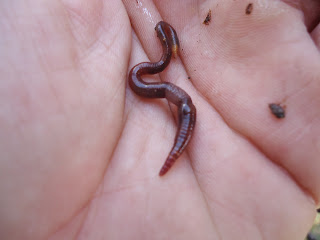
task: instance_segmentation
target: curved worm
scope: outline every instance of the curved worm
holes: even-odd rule
[[[132,68],[129,74],[129,84],[132,90],[139,96],[150,98],[165,98],[174,104],[178,107],[178,128],[173,146],[166,160],[159,173],[161,177],[167,172],[182,153],[188,144],[193,132],[196,120],[196,109],[189,95],[183,90],[172,83],[166,82],[149,83],[142,80],[141,76],[147,74],[156,74],[161,72],[169,65],[172,55],[177,56],[179,49],[179,41],[176,32],[173,27],[161,20],[156,26],[155,29],[162,45],[163,50],[163,54],[161,58],[158,62],[143,62],[136,65]]]

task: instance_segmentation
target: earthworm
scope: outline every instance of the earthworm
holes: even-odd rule
[[[136,65],[132,68],[129,74],[129,84],[131,88],[137,95],[148,98],[165,98],[170,102],[176,105],[178,109],[178,129],[175,137],[174,144],[166,160],[159,173],[162,177],[172,166],[187,146],[191,138],[195,126],[196,118],[196,109],[189,95],[183,90],[174,84],[167,82],[163,82],[149,83],[142,80],[141,76],[148,74],[156,74],[161,72],[169,65],[172,55],[177,56],[179,49],[179,41],[176,32],[173,27],[164,21],[160,21],[156,26],[155,29],[162,45],[163,51],[161,59],[157,62],[143,62]]]

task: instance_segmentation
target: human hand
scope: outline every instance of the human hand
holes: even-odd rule
[[[240,1],[195,4],[190,2],[164,1],[153,3],[146,1],[107,2],[69,1],[64,2],[46,1],[40,5],[32,4],[16,7],[11,3],[2,3],[0,8],[3,14],[1,73],[1,154],[1,232],[4,239],[73,239],[260,239],[302,239],[313,221],[315,202],[320,196],[319,125],[319,25],[310,35],[305,29],[317,15],[312,15],[319,5],[303,9],[308,17],[305,24],[301,17],[303,11],[282,2],[254,3],[251,15],[244,14],[247,3]],[[161,49],[153,27],[161,18],[170,23],[177,31],[181,45],[181,58],[173,61],[160,76],[161,80],[175,83],[189,93],[197,108],[197,123],[193,138],[185,153],[165,176],[160,178],[158,173],[172,145],[177,126],[165,100],[141,99],[126,87],[126,75],[132,66],[142,61],[159,60]],[[268,109],[268,104],[276,101],[286,103],[287,117],[281,120],[275,118]],[[208,26],[201,24],[210,8],[212,12],[212,20]],[[128,14],[135,33],[131,44],[131,29]],[[154,79],[159,80],[158,76],[143,77],[147,81]]]

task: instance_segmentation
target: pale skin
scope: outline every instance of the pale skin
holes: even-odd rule
[[[319,3],[315,1],[254,1],[251,15],[244,14],[249,2],[241,1],[134,1],[69,0],[61,1],[1,1],[0,6],[0,192],[0,239],[237,239],[303,239],[311,226],[320,195],[320,48]],[[160,19],[169,22],[177,31],[181,45],[180,57],[173,59],[168,68],[159,75],[143,77],[147,81],[169,81],[183,88],[192,98],[197,110],[197,123],[193,137],[186,151],[165,176],[159,178],[158,173],[173,143],[176,127],[174,106],[169,107],[165,100],[139,98],[127,87],[127,74],[133,65],[143,61],[158,61],[162,50],[153,27]],[[286,119],[276,119],[270,112],[267,105],[273,102],[286,104]],[[210,8],[213,18],[209,25],[202,24]]]

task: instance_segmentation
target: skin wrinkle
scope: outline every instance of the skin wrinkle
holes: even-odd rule
[[[107,42],[111,44],[106,44],[106,42],[102,40],[100,40],[104,38],[100,36],[106,35],[110,30],[109,29],[105,27],[106,21],[105,23],[101,15],[102,14],[98,14],[99,18],[98,17],[99,20],[97,24],[95,25],[100,26],[94,30],[94,40],[93,38],[87,46],[86,44],[86,52],[95,52],[96,49],[99,49],[99,44],[103,45],[106,51],[104,52],[112,52],[117,53],[119,52],[115,50],[114,45],[117,45],[117,36],[123,32],[123,28],[117,28],[117,34],[114,34],[112,38],[112,39]],[[88,20],[75,10],[68,8],[68,11],[75,14],[75,15],[79,17],[79,19],[86,23],[86,25],[90,25],[92,23],[88,21]],[[73,33],[74,40],[77,42],[75,36],[73,31],[69,31]],[[103,9],[104,6],[103,6],[99,9]],[[101,3],[104,5],[104,2]],[[81,24],[80,20],[79,23]],[[80,56],[79,59],[81,59]],[[87,56],[89,55],[88,53]]]
[[[115,48],[112,46],[116,45],[117,41],[118,34],[114,34],[110,42],[110,44],[106,44],[106,43],[101,41],[102,44],[105,48],[106,52],[112,51],[110,52],[116,52]],[[106,33],[108,32],[107,30],[103,28],[105,34]]]
[[[152,180],[154,179],[149,177],[148,177],[144,177],[138,179],[133,182],[123,185],[122,183],[121,187],[114,187],[111,189],[104,191],[106,190],[102,190],[100,195],[94,197],[93,200],[96,200],[105,196],[109,197],[110,195],[118,193],[125,192],[128,190],[133,190],[136,188],[140,188],[141,184],[146,184]],[[124,178],[130,174],[131,173],[125,173],[124,175],[123,173],[123,178]],[[155,177],[157,177],[156,175]]]
[[[88,199],[88,203],[84,204],[83,208],[79,209],[74,216],[75,216],[80,213],[83,209],[87,208],[87,210],[85,214],[84,219],[81,223],[75,235],[75,239],[79,239],[84,227],[83,226],[88,223],[87,222],[88,216],[91,212],[94,205],[92,203],[96,200],[103,197],[105,195],[109,195],[107,194],[111,193],[115,191],[106,191],[102,190],[105,189],[105,184],[104,179],[109,166],[114,158],[115,153],[119,144],[119,141],[122,139],[125,128],[128,119],[128,115],[125,115],[123,112],[122,116],[124,116],[124,120],[121,129],[121,131],[118,137],[117,141],[115,145],[116,146],[113,150],[110,156],[110,161],[105,165],[104,174],[100,175],[102,176],[102,180],[100,185],[97,185],[97,187],[96,191],[94,191],[93,197]],[[98,194],[95,192],[101,188],[101,192]],[[120,191],[122,189],[118,188],[116,188]],[[124,107],[123,110],[124,112]]]
[[[124,114],[125,108],[125,104],[123,104],[123,107],[121,116],[123,116],[123,121],[122,125],[120,129],[120,133],[118,134],[118,138],[117,138],[114,146],[115,146],[112,151],[110,155],[110,161],[108,161],[103,172],[102,177],[102,181],[98,181],[102,183],[102,190],[104,187],[104,183],[103,179],[105,178],[105,174],[107,171],[109,166],[114,158],[115,151],[117,150],[117,145],[118,147],[119,143],[123,136],[123,133],[125,130],[126,123],[128,119],[128,116]],[[82,228],[79,228],[79,230],[80,232]],[[97,186],[97,187],[98,188],[100,185]],[[95,198],[94,196],[93,200]],[[89,214],[89,209],[88,212]]]
[[[119,81],[116,86],[114,93],[108,98],[108,102],[111,104],[116,102],[117,100],[117,96],[118,98],[119,93],[123,91],[123,82]],[[124,111],[124,107],[123,105],[123,109],[122,114]]]
[[[51,73],[52,71],[52,65],[50,64],[46,64],[46,60],[47,58],[43,56],[49,54],[48,52],[45,53],[40,51],[42,50],[37,47],[37,42],[32,42],[33,44],[33,49],[36,49],[37,55],[40,60],[38,61],[45,73],[48,79],[52,81],[48,81],[49,87],[55,98],[60,112],[62,112],[65,117],[67,121],[68,128],[71,129],[73,125],[67,116],[68,116],[63,104],[62,103],[59,95],[56,88],[54,87],[53,82],[55,82],[54,76],[51,77],[50,71]],[[37,23],[39,23],[40,28],[36,28],[36,29],[40,29],[40,33],[45,37],[46,33],[43,29],[41,22],[42,21],[37,21]],[[70,58],[74,61],[69,61],[74,64],[68,67],[64,65],[65,66],[61,69],[66,68],[75,69],[75,56]],[[75,55],[75,51],[71,51],[75,49],[71,49],[70,51],[72,55],[70,56]],[[53,50],[49,49],[49,52]]]
[[[82,15],[77,15],[75,11],[70,10],[68,11],[69,15],[68,20],[69,18],[68,31],[69,29],[70,34],[72,37],[73,42],[75,42],[79,45],[78,46],[80,45],[79,36],[77,37],[75,32],[74,29],[76,29],[75,23],[74,25],[74,20],[78,18],[75,18],[78,17],[82,22],[78,21],[81,25],[82,23],[83,22],[87,24],[85,25],[89,25],[91,24],[80,16]],[[89,53],[93,52],[92,47],[98,40],[98,37],[95,38],[90,41],[90,42],[85,44],[85,52],[84,50],[81,56],[80,55],[78,52],[75,58],[79,64],[81,61],[82,63],[81,59],[86,59],[89,55]],[[74,15],[77,17],[74,17],[72,16]],[[71,19],[72,17],[72,20],[70,20]],[[83,36],[81,39],[82,40]]]
[[[79,21],[78,22],[83,25],[82,22],[86,23],[86,25],[90,25],[90,22],[88,21],[80,15],[76,13],[76,11],[69,10],[68,12],[70,13],[69,19],[72,17],[72,20],[70,20],[71,24],[68,25],[70,30],[71,36],[72,34],[73,41],[78,43],[79,45],[79,35],[77,38],[74,30],[76,28],[74,23],[74,19],[78,19],[76,18],[77,16],[83,22]],[[94,52],[95,48],[99,48],[94,46],[97,44],[95,43],[100,42],[99,37],[101,37],[96,35],[97,31],[96,29],[94,34],[95,38],[90,41],[91,42],[85,44],[85,51],[81,51],[83,52],[80,57],[79,53],[77,56],[78,62],[82,62],[81,59],[87,59],[90,54],[90,53]],[[72,15],[75,15],[76,17],[73,17]],[[83,38],[82,36],[81,40]]]
[[[130,115],[130,111],[132,111],[132,108],[129,108],[129,111],[126,115],[125,113],[125,109],[123,109],[123,116],[125,116],[125,119],[122,126],[123,126],[120,134],[119,133],[119,137],[115,146],[116,146],[113,150],[111,157],[112,155],[111,160],[108,164],[107,166],[109,166],[114,158],[115,153],[117,150],[117,146],[120,146],[119,141],[122,139],[123,135],[127,128],[127,123]],[[147,148],[147,144],[144,143],[148,142],[146,138],[144,141],[143,147],[144,146],[138,154],[140,156],[140,160],[144,154],[144,150]]]
[[[37,47],[38,43],[33,41],[32,43],[33,47],[34,50],[35,48],[37,55],[37,59],[39,59],[38,64],[41,65],[47,78],[51,80],[49,82],[48,80],[49,88],[50,88],[52,93],[57,101],[56,101],[60,112],[62,112],[64,116],[67,116],[67,115],[62,103],[61,102],[59,95],[54,87],[52,83],[56,81],[55,80],[53,76],[52,78],[50,74],[52,72],[51,65],[46,62],[46,58],[42,55],[47,55],[48,53],[41,52],[41,51],[42,50]],[[71,126],[71,124],[69,121],[68,125]],[[44,31],[40,31],[44,34],[45,34]],[[39,24],[42,21],[38,21]],[[40,27],[42,25],[41,23]],[[47,50],[48,49],[44,50],[47,51]],[[48,50],[51,51],[51,49]],[[65,117],[66,120],[67,117]]]
[[[34,29],[38,29],[37,34],[41,35],[40,36],[37,42],[33,42],[33,48],[37,50],[38,51],[38,55],[40,59],[40,63],[42,63],[45,70],[46,69],[47,71],[48,67],[49,67],[51,71],[54,70],[61,70],[70,68],[71,69],[76,69],[76,59],[78,59],[75,48],[61,49],[59,48],[60,51],[64,50],[68,51],[68,59],[72,59],[70,66],[66,65],[67,62],[63,58],[63,62],[62,66],[53,68],[52,64],[50,62],[44,61],[46,60],[48,54],[48,59],[51,61],[55,60],[55,56],[54,54],[52,58],[50,53],[54,50],[56,50],[51,48],[47,49],[39,49],[38,46],[39,42],[46,42],[51,43],[52,39],[46,36],[49,35],[52,30],[50,30],[56,26],[52,25],[49,25],[49,29],[48,27],[43,25],[41,20],[38,18],[36,18],[38,26]],[[69,24],[67,24],[67,25],[59,29],[64,32],[63,33],[62,38],[66,38],[66,35],[70,37],[72,32]],[[64,14],[62,17],[67,18]],[[43,52],[42,53],[39,51],[43,50]],[[46,65],[44,64],[47,63]]]
[[[99,187],[100,189],[101,187],[101,193],[97,195],[95,191],[93,198],[90,200],[89,200],[88,205],[90,205],[89,203],[92,202],[92,201],[102,197],[104,195],[114,191],[106,191],[102,190],[105,188],[105,183],[103,179],[100,186],[99,184],[97,187],[97,191]],[[122,136],[125,130],[125,127],[128,119],[128,115],[124,115],[123,113],[123,116],[125,116],[123,124],[123,127],[121,128],[121,132],[119,135],[119,139],[118,137],[117,142],[115,146],[117,146],[119,145],[119,141],[121,140],[123,136]],[[111,155],[110,159],[111,159],[105,167],[105,170],[102,172],[106,173],[108,169],[108,167],[111,163],[114,158],[115,153],[117,149],[117,147],[115,147],[112,152]],[[104,179],[105,178],[105,174],[102,174],[102,178]],[[88,214],[90,211],[90,209],[88,209]],[[81,227],[79,231],[81,231],[82,228]],[[118,187],[117,189],[119,189]]]
[[[91,51],[91,53],[95,52],[96,49],[99,49],[100,45],[104,46],[105,51],[102,51],[100,55],[103,56],[105,52],[107,52],[111,49],[112,51],[113,47],[113,46],[116,42],[116,34],[112,40],[110,45],[105,44],[105,42],[100,40],[101,38],[102,33],[106,33],[102,31],[98,31],[101,33],[99,35],[95,37],[95,39],[86,47],[88,47],[86,52],[88,53],[86,57],[82,56],[82,59],[88,58],[90,54]],[[116,89],[111,96],[108,96],[108,102],[111,103],[116,102],[117,100],[118,93],[121,92],[123,83],[124,82],[121,81],[117,82],[117,86]],[[124,107],[124,106],[123,105],[122,115],[123,117]],[[100,112],[99,115],[103,115],[103,112]],[[107,30],[103,28],[101,28],[104,30]],[[84,79],[83,82],[85,82]],[[121,132],[120,136],[122,134]],[[120,139],[119,137],[118,141]],[[86,71],[81,71],[84,72]]]
[[[86,224],[89,214],[90,213],[92,208],[93,208],[93,204],[91,203],[95,200],[94,198],[90,200],[87,204],[88,205],[84,205],[83,209],[86,209],[86,212],[83,217],[83,221],[81,221],[81,223],[78,228],[75,234],[75,238],[74,238],[75,240],[80,238],[80,234],[81,235],[85,224]],[[82,208],[79,212],[80,213],[82,212]]]
[[[39,61],[40,63],[40,65],[44,65],[42,68],[43,69],[46,76],[50,81],[48,81],[48,86],[51,90],[50,92],[52,93],[56,100],[58,111],[62,113],[64,117],[64,123],[67,125],[68,129],[73,129],[73,124],[68,116],[66,109],[64,107],[63,103],[61,102],[61,98],[58,93],[58,90],[54,87],[53,82],[55,82],[55,79],[50,75],[49,70],[44,63],[44,61]],[[52,133],[53,129],[48,128],[47,131],[51,131]],[[37,54],[41,56],[39,52]]]
[[[241,221],[244,220],[248,223],[252,223],[253,226],[257,226],[256,228],[260,233],[261,237],[262,235],[262,234],[258,226],[256,222],[253,223],[251,220],[250,222],[250,218],[247,217],[247,215],[242,214],[237,211],[237,208],[235,208],[231,210],[233,211],[228,211],[230,215],[238,216]],[[206,199],[210,199],[205,201],[209,202],[210,201],[215,203],[216,204],[220,207],[225,209],[228,210],[228,206],[222,202],[215,199],[210,198],[206,193],[205,198]],[[218,231],[220,239],[224,239],[220,237],[220,232]],[[207,208],[210,209],[210,207]],[[213,219],[213,216],[212,217]]]
[[[316,78],[307,78],[311,80],[307,80],[302,86],[297,89],[296,90],[296,91],[292,93],[288,93],[287,96],[286,100],[290,100],[289,99],[294,97],[304,91],[308,89],[306,88],[311,84],[315,82],[318,83]]]
[[[78,209],[73,216],[69,217],[71,218],[66,221],[66,222],[62,224],[56,229],[50,233],[48,234],[47,239],[50,240],[53,235],[54,237],[56,233],[57,234],[62,230],[68,226],[72,220],[72,219],[76,217],[84,211],[86,211],[86,213],[81,217],[84,219],[86,218],[89,212],[90,204],[91,200],[89,198],[88,203],[84,204],[84,206],[83,207]],[[82,227],[85,222],[85,220],[82,220],[80,226],[77,230],[75,234],[73,235],[76,236],[72,239],[78,239],[78,235],[81,231]],[[54,239],[56,239],[55,236]]]
[[[220,240],[222,235],[219,230],[218,227],[219,226],[215,223],[213,209],[210,208],[208,203],[210,200],[215,203],[220,204],[218,205],[224,207],[224,204],[219,201],[216,200],[218,199],[211,199],[206,193],[201,186],[198,179],[198,174],[194,174],[196,180],[199,188],[201,192],[209,213],[210,218],[212,221],[212,225],[213,227],[216,231]],[[244,139],[246,139],[248,143],[251,143],[248,138],[240,134],[234,129],[230,127],[224,119],[222,115],[215,109],[218,114],[219,114],[220,118],[224,121],[225,125],[229,127],[230,130],[241,138]],[[261,231],[258,227],[257,229],[259,229],[260,234],[262,237]],[[263,155],[263,154],[260,150],[259,153]],[[192,165],[192,161],[191,164],[192,169],[194,169]],[[267,159],[267,158],[264,154],[264,158]],[[229,211],[233,213],[235,211]],[[237,216],[241,216],[243,215],[239,215]],[[280,168],[279,166],[276,167]],[[209,103],[209,101],[206,102]],[[213,109],[215,108],[213,107],[212,107]],[[194,173],[196,172],[194,171],[193,171]],[[209,200],[209,201],[207,200],[208,198]]]
[[[212,227],[216,232],[216,234],[218,238],[218,240],[223,240],[222,235],[216,223],[214,216],[213,209],[211,212],[210,209],[209,204],[207,198],[209,198],[210,199],[205,192],[201,187],[201,185],[197,176],[197,174],[193,174],[196,181],[198,187],[201,193],[202,197],[201,197],[206,206],[206,208],[210,211],[207,211],[209,216],[211,220],[211,223]],[[189,153],[188,155],[191,168],[194,169],[192,165],[192,161],[190,161],[191,158],[189,157]],[[192,172],[195,173],[195,171]],[[186,152],[188,153],[188,151]]]
[[[79,43],[79,37],[82,41],[86,42],[81,44],[86,46],[85,47],[86,53],[89,49],[89,52],[93,52],[93,50],[90,50],[92,45],[94,45],[102,35],[100,34],[104,32],[99,30],[103,25],[102,14],[101,12],[103,8],[101,6],[97,7],[95,7],[95,12],[94,16],[95,16],[92,20],[92,18],[88,19],[87,16],[83,16],[84,12],[83,14],[79,6],[71,7],[70,7],[66,4],[64,4],[64,8],[66,9],[69,14],[68,20],[72,23],[70,24],[69,24],[72,35],[75,42]],[[76,37],[75,30],[76,28],[77,30],[77,24],[81,26],[85,25],[86,27],[87,25],[86,31],[85,33],[81,33],[77,32],[78,37]],[[88,33],[91,37],[90,41],[87,44],[87,41],[83,38],[87,38],[88,32],[88,27],[93,27],[94,24],[94,28]],[[97,12],[96,11],[97,9],[101,11]],[[99,20],[97,21],[93,21],[97,19]],[[79,59],[81,59],[80,56]]]
[[[25,117],[20,115],[18,120],[19,121],[13,122],[12,123],[17,126],[14,128],[17,129],[18,136],[21,136],[20,139],[22,139],[25,143],[26,141],[22,136],[24,136],[23,131],[24,131],[24,127],[27,121]],[[27,101],[27,106],[24,106],[25,110],[28,106],[29,109],[30,98],[30,94],[29,91],[24,91],[25,95],[26,96],[23,96],[24,99],[28,99],[24,101],[24,105]],[[25,87],[28,85],[26,84],[26,80],[23,78],[22,77],[20,83],[23,88],[24,86],[24,89],[29,89]],[[20,110],[20,114],[21,114],[21,112]],[[22,113],[22,114],[26,114],[24,113]]]

